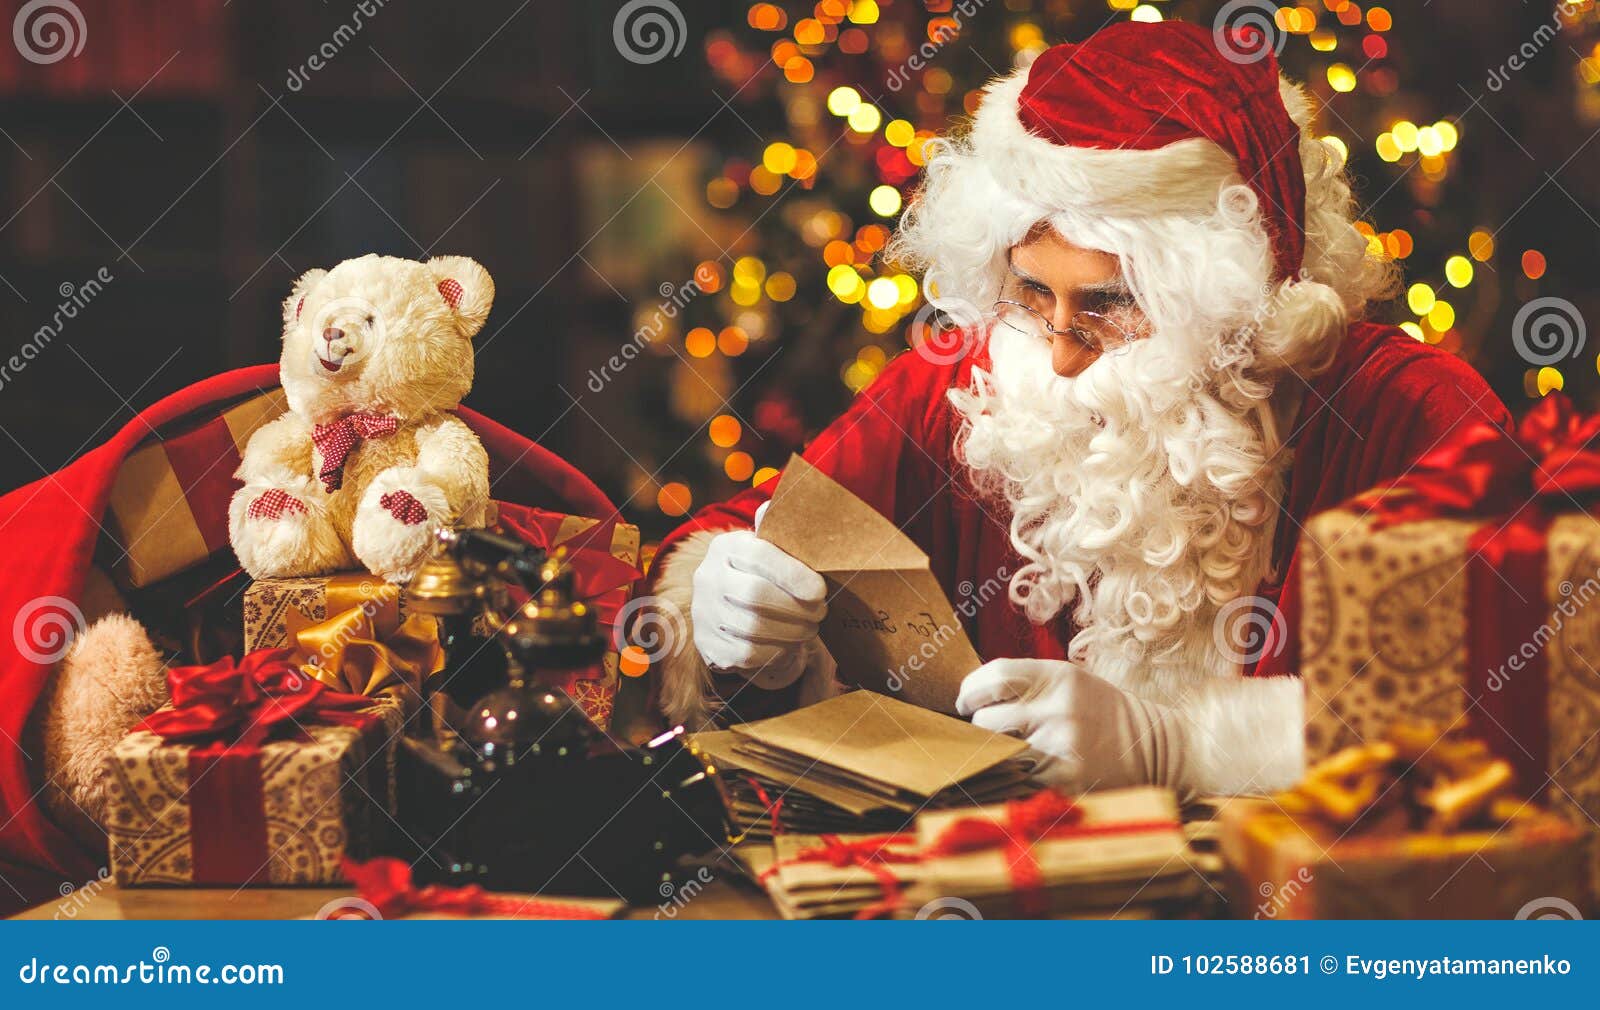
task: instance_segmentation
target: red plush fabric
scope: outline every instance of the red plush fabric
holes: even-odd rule
[[[1005,599],[1006,576],[1022,564],[1009,542],[1005,504],[975,499],[952,449],[957,419],[944,393],[969,383],[972,368],[986,366],[983,346],[960,362],[936,366],[914,353],[901,354],[804,452],[804,457],[896,523],[930,556],[932,568],[953,604],[970,598],[977,616],[965,624],[979,655],[986,660],[1005,657],[1063,658],[1075,628],[1067,616],[1037,627]],[[1291,438],[1294,457],[1275,554],[1278,571],[1287,571],[1287,593],[1274,584],[1260,587],[1259,595],[1280,601],[1288,641],[1268,642],[1259,676],[1297,672],[1298,537],[1305,519],[1401,472],[1459,423],[1482,418],[1505,427],[1510,415],[1477,372],[1461,360],[1415,340],[1395,328],[1363,323],[1353,326],[1332,368],[1309,383]],[[681,539],[696,531],[751,527],[756,508],[770,497],[777,479],[706,508],[664,540],[652,571],[658,576],[666,556]],[[754,718],[793,706],[793,691],[738,690],[745,683],[729,677],[715,684],[725,699],[737,692],[729,717]]]
[[[1044,51],[1031,66],[1019,102],[1018,119],[1029,132],[1058,144],[1076,147],[1148,150],[1193,137],[1207,138],[1234,155],[1241,175],[1261,199],[1261,211],[1271,226],[1279,278],[1291,276],[1301,268],[1304,244],[1304,176],[1298,147],[1300,134],[1279,97],[1279,68],[1268,40],[1257,30],[1246,29],[1217,37],[1202,25],[1173,21],[1153,23],[1120,22],[1102,29],[1080,44],[1061,44]]]
[[[0,565],[7,577],[0,581],[0,612],[9,620],[29,601],[51,595],[78,602],[91,561],[115,474],[125,456],[153,433],[211,416],[231,402],[277,385],[277,365],[263,365],[224,373],[174,393],[142,412],[108,441],[57,472],[0,497],[0,539],[5,553]],[[49,819],[36,799],[41,785],[21,744],[25,724],[50,670],[9,648],[0,653],[0,915],[55,895],[62,879],[78,883],[92,878],[106,854],[87,852]],[[613,504],[588,478],[558,456],[468,408],[456,412],[478,434],[490,457],[491,486],[497,497],[581,515],[607,517],[616,513]],[[227,495],[204,504],[226,513]]]

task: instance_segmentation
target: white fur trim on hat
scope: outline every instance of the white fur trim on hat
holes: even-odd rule
[[[1000,188],[1021,197],[1041,210],[1028,225],[1058,212],[1078,210],[1118,217],[1135,217],[1191,210],[1213,212],[1221,186],[1240,179],[1235,161],[1223,148],[1205,138],[1191,138],[1149,150],[1121,150],[1066,146],[1029,132],[1019,118],[1019,101],[1030,72],[1025,68],[991,83],[974,118],[969,142]]]

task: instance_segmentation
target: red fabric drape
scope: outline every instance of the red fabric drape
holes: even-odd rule
[[[6,615],[8,637],[15,614],[33,599],[55,596],[75,603],[80,599],[114,478],[123,458],[154,431],[172,430],[215,414],[233,401],[277,385],[277,365],[262,365],[226,372],[173,393],[142,412],[105,443],[56,472],[0,497],[0,572],[0,614]],[[23,751],[24,728],[51,668],[10,648],[0,651],[0,915],[56,894],[61,879],[78,882],[92,878],[105,854],[87,852],[49,819],[36,799],[40,784],[37,757]],[[495,497],[548,509],[601,518],[613,516],[616,508],[594,483],[559,456],[464,406],[456,413],[477,432],[490,457],[491,487]],[[225,511],[227,499],[205,502]]]

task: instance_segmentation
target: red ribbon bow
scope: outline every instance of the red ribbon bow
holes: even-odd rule
[[[173,704],[150,715],[138,726],[171,741],[194,743],[212,741],[242,748],[258,746],[278,729],[307,721],[363,726],[367,717],[358,711],[371,706],[371,698],[333,691],[300,671],[290,649],[262,650],[250,653],[236,662],[230,656],[210,665],[171,668],[167,674]]]
[[[1600,435],[1600,415],[1581,417],[1564,394],[1552,393],[1535,406],[1511,432],[1484,420],[1461,425],[1402,478],[1357,497],[1352,504],[1372,511],[1375,529],[1435,518],[1469,518],[1482,520],[1467,542],[1467,688],[1474,701],[1466,713],[1473,732],[1514,765],[1524,791],[1536,795],[1543,780],[1549,738],[1548,680],[1543,646],[1511,675],[1503,671],[1549,617],[1551,604],[1545,596],[1549,526],[1562,508],[1586,508],[1600,501],[1600,454],[1591,445]]]
[[[1547,499],[1568,496],[1586,505],[1600,496],[1600,454],[1589,446],[1600,434],[1600,415],[1581,417],[1564,394],[1551,393],[1510,432],[1484,419],[1460,425],[1441,443],[1422,457],[1405,476],[1355,499],[1356,504],[1368,507],[1377,515],[1380,527],[1447,516],[1473,516],[1541,509]]]
[[[356,886],[361,897],[372,904],[384,918],[392,918],[419,912],[432,912],[452,915],[493,916],[543,919],[596,920],[610,917],[605,912],[585,905],[490,893],[477,885],[451,888],[433,884],[418,889],[413,885],[411,867],[403,860],[384,857],[360,863],[345,859],[341,871]]]
[[[352,413],[330,423],[315,425],[312,435],[313,443],[322,456],[322,463],[317,476],[329,494],[342,487],[344,466],[348,457],[362,440],[391,436],[398,430],[398,421],[396,417],[367,413]]]

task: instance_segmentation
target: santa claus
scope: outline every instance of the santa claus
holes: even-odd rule
[[[1404,470],[1463,420],[1509,421],[1482,378],[1463,362],[1363,316],[1395,287],[1395,271],[1354,227],[1352,195],[1339,151],[1313,136],[1308,96],[1281,76],[1265,38],[1221,37],[1193,24],[1117,23],[1079,44],[1060,45],[988,87],[970,129],[931,144],[925,177],[889,252],[922,273],[930,302],[969,322],[968,353],[904,352],[803,455],[898,525],[925,551],[985,663],[965,678],[956,707],[978,725],[1025,737],[1040,755],[1043,778],[1069,788],[1162,782],[1186,793],[1238,793],[1283,787],[1302,770],[1303,694],[1294,672],[1298,531],[1309,515]],[[701,511],[662,545],[653,592],[690,623],[684,647],[658,661],[660,710],[693,725],[740,720],[809,702],[837,689],[836,665],[816,636],[829,602],[822,578],[753,533],[777,479]]]

